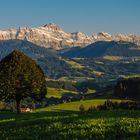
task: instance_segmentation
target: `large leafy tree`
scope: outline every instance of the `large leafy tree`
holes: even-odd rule
[[[46,85],[45,76],[43,72],[39,66],[30,58],[28,57],[24,54],[16,50],[14,51],[3,59],[1,60],[0,65],[0,100],[2,100],[7,101],[12,99],[16,101],[17,108],[17,112],[20,112],[20,103],[23,98],[30,97],[34,99],[32,100],[39,99],[45,97],[46,93]]]

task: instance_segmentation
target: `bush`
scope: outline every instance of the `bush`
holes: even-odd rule
[[[85,108],[83,104],[82,103],[79,107],[80,112],[85,112]]]
[[[97,110],[97,108],[93,106],[90,106],[88,110],[88,112],[92,112]]]

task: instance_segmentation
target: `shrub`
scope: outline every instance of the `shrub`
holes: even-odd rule
[[[79,107],[80,112],[85,112],[85,108],[83,104],[82,103]]]
[[[88,112],[92,112],[97,110],[97,108],[93,106],[90,106],[88,110]]]

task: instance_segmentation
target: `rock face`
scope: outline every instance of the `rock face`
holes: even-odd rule
[[[41,27],[35,28],[22,28],[14,29],[0,30],[0,40],[9,40],[13,39],[26,40],[36,44],[42,47],[55,49],[56,50],[60,50],[66,48],[80,46],[80,47],[84,47],[88,45],[97,41],[128,41],[138,44],[136,45],[140,45],[140,37],[132,35],[123,35],[121,34],[113,36],[107,33],[103,32],[97,34],[91,35],[93,36],[88,36],[81,32],[69,33],[67,33],[61,28],[57,25],[53,23],[49,23]]]

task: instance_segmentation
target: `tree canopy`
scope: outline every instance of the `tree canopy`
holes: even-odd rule
[[[114,91],[115,95],[120,97],[123,98],[129,98],[133,99],[140,100],[140,77],[135,77],[133,78],[123,79],[119,80],[116,86],[115,87]]]
[[[3,59],[1,60],[0,65],[0,99],[5,101],[10,100],[12,99],[16,101],[17,105],[17,110],[20,111],[20,101],[24,98],[28,97],[29,96],[34,99],[38,99],[46,96],[46,85],[45,76],[42,70],[35,62],[35,61],[30,58],[24,54],[19,51],[16,50],[14,51]]]

